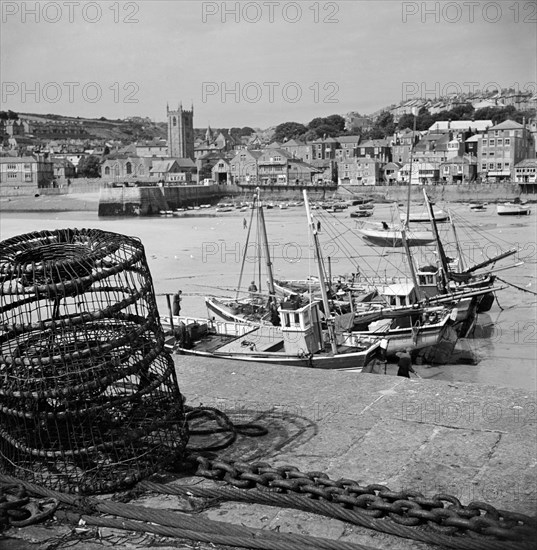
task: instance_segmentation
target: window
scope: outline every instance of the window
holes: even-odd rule
[[[503,141],[502,139],[498,139],[497,141],[497,145],[499,146],[503,146]]]
[[[110,175],[110,168],[111,167],[107,166],[105,168],[105,175]]]
[[[30,182],[32,181],[32,173],[25,173],[25,181]]]
[[[8,172],[8,178],[12,179],[16,179],[17,177],[17,173],[13,172]]]
[[[483,146],[487,146],[488,141],[486,140],[488,139],[483,139]]]
[[[17,165],[15,164],[8,164],[7,167],[8,170],[15,170],[17,169]]]
[[[125,168],[126,166],[126,172],[127,174],[131,174],[132,172],[132,166],[131,162],[127,162]]]
[[[494,152],[492,150],[490,153],[489,151],[489,156],[494,156]]]
[[[495,140],[494,139],[490,139],[489,141],[489,145],[492,146],[496,145],[495,144]]]
[[[481,167],[482,171],[486,171],[487,167],[487,165],[486,164],[482,164]]]
[[[493,163],[489,163],[489,169],[492,170],[494,169],[494,165]]]
[[[510,168],[510,164],[509,162],[505,162],[504,164],[505,168]]]
[[[31,171],[31,164],[24,164],[24,170],[27,171]]]
[[[502,163],[500,162],[498,163],[497,164],[497,169],[500,170],[502,169]]]
[[[510,146],[510,140],[511,142],[510,138],[505,138],[505,140],[504,141],[506,146]]]

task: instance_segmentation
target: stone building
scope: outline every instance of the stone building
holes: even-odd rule
[[[189,158],[194,160],[194,127],[193,122],[194,110],[193,105],[190,111],[182,108],[181,103],[176,110],[170,110],[168,105],[167,107],[168,133],[168,157],[177,158]]]

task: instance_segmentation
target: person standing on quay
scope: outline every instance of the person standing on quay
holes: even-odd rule
[[[183,291],[179,290],[178,291],[175,295],[174,293],[173,302],[173,315],[176,316],[180,315],[181,305],[181,296],[182,292]]]
[[[403,377],[410,378],[410,372],[415,373],[415,371],[412,366],[412,361],[410,353],[410,348],[406,348],[405,351],[398,353],[397,355],[399,358],[398,365],[398,369],[397,376],[401,376]]]

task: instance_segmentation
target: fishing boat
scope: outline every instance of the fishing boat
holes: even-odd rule
[[[487,207],[486,203],[480,203],[478,204],[471,204],[470,207],[470,211],[475,212],[483,212],[487,211]]]
[[[242,323],[267,324],[275,324],[277,317],[276,293],[274,288],[272,267],[266,230],[263,207],[260,197],[260,189],[257,187],[257,193],[252,204],[253,208],[246,240],[237,290],[234,300],[225,300],[212,296],[205,297],[205,302],[210,317],[221,320]],[[257,273],[259,277],[258,281],[252,281],[247,294],[241,296],[240,292],[246,260],[246,252],[249,248],[250,238],[250,231],[253,225],[255,211],[257,214],[256,226],[259,231],[256,248],[260,247],[256,260],[258,264]],[[263,252],[264,254],[267,274],[268,296],[261,293],[261,264]]]
[[[366,315],[354,315],[352,328],[350,332],[351,336],[379,336],[386,339],[386,355],[391,356],[406,349],[419,350],[435,346],[442,338],[444,334],[456,319],[458,311],[440,306],[431,308],[413,308],[404,307],[400,309],[392,308],[370,312],[382,317],[378,320],[368,321]]]
[[[528,205],[519,203],[505,202],[507,203],[497,204],[497,215],[517,215],[519,216],[524,215],[528,215],[531,213],[531,209]]]
[[[170,342],[176,352],[221,359],[231,359],[252,362],[327,369],[349,369],[359,371],[371,368],[375,361],[385,353],[386,341],[374,335],[351,334],[349,330],[337,329],[334,317],[330,312],[327,292],[324,284],[325,278],[315,227],[309,209],[306,192],[304,192],[306,210],[313,234],[321,288],[323,311],[318,300],[312,300],[304,304],[294,296],[280,303],[277,309],[278,323],[271,327],[265,324],[227,323],[211,326],[211,322],[203,323],[204,330],[196,330],[196,338],[186,338],[186,329],[182,324],[174,331],[172,319],[170,323],[175,342]],[[272,287],[271,295],[275,294]]]
[[[376,223],[373,225],[365,225],[354,230],[360,235],[365,242],[374,246],[397,248],[403,247],[402,227],[387,224],[385,221],[384,223]],[[407,237],[408,246],[423,246],[431,244],[435,241],[432,231],[422,230],[415,231],[413,230],[408,232]]]
[[[364,209],[364,210],[359,209],[350,213],[350,217],[353,218],[362,218],[369,217],[373,215],[373,211]]]
[[[167,347],[175,353],[220,359],[229,359],[250,362],[312,368],[361,371],[368,370],[384,353],[382,346],[387,343],[375,335],[355,335],[339,333],[331,341],[327,326],[322,321],[318,302],[312,302],[295,309],[292,305],[282,304],[278,310],[282,326],[257,325],[201,319],[182,319],[166,340]],[[165,327],[172,328],[168,320],[165,316],[162,320]]]
[[[430,223],[430,217],[428,212],[410,212],[408,219],[409,222],[418,223]],[[450,219],[448,213],[442,210],[434,210],[435,219],[437,223],[442,222],[446,222]],[[405,223],[407,218],[406,214],[402,213],[400,216],[401,222]]]
[[[232,301],[224,301],[215,297],[209,296],[205,297],[205,303],[210,317],[215,319],[238,323],[270,324],[271,313],[267,307],[266,302],[261,296],[257,302],[251,297],[239,298]]]

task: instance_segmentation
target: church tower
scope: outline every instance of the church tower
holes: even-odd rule
[[[168,156],[172,157],[189,158],[194,160],[194,133],[193,118],[194,110],[192,105],[191,110],[184,110],[180,103],[177,110],[170,110],[168,105],[167,107],[168,135]]]

